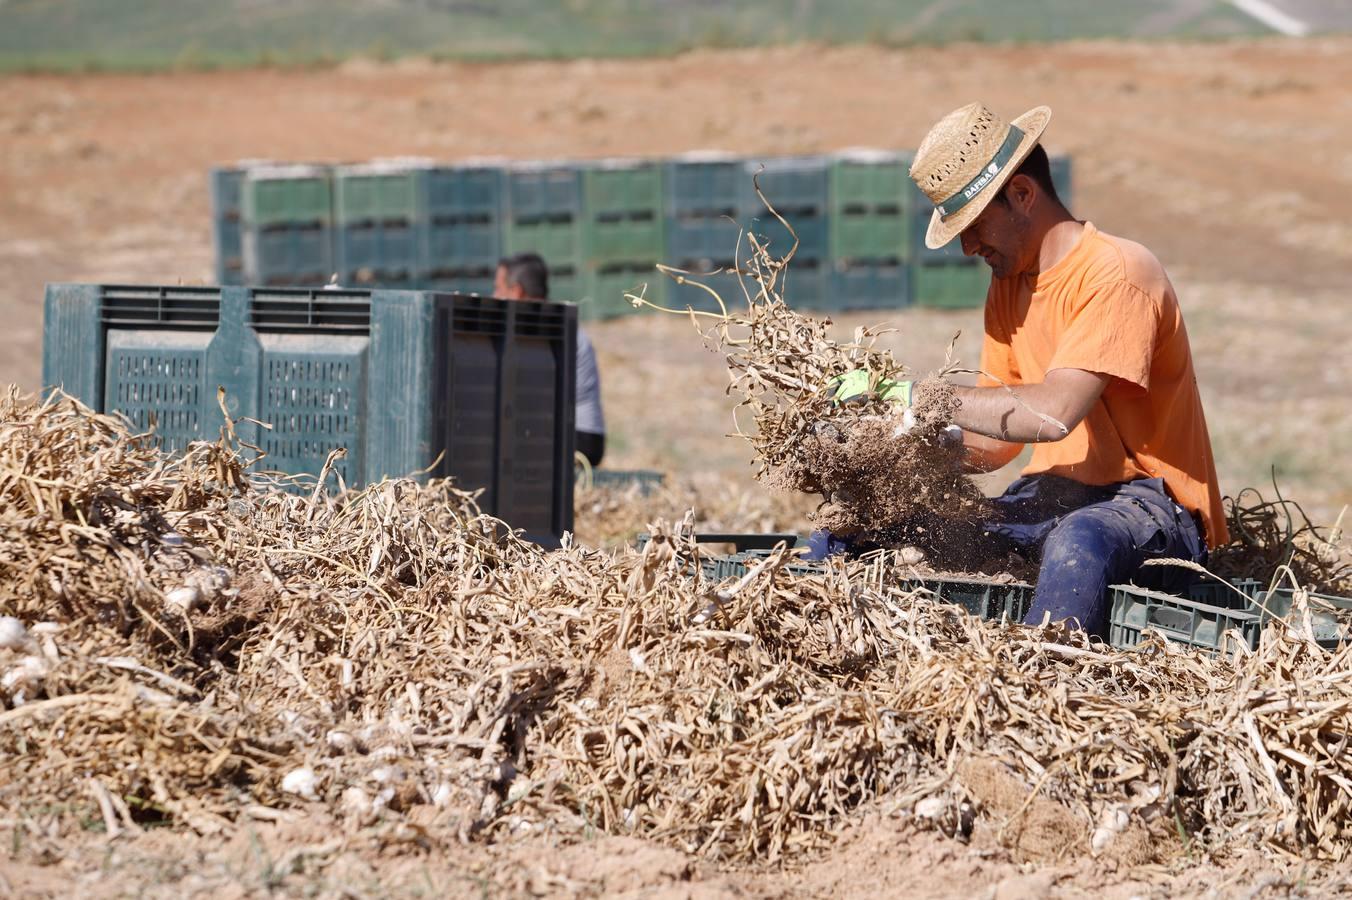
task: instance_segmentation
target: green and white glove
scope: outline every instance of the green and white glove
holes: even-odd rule
[[[856,369],[835,378],[831,383],[833,400],[839,404],[863,402],[872,395],[902,408],[901,421],[893,435],[899,437],[909,433],[914,427],[916,422],[912,407],[915,382],[910,380],[894,381],[883,378],[874,386],[870,372],[863,369]]]
[[[861,402],[871,393],[876,394],[882,400],[899,403],[907,409],[911,408],[914,382],[909,380],[895,381],[883,379],[874,387],[869,371],[862,369],[855,369],[833,379],[831,385],[833,399],[838,403]]]

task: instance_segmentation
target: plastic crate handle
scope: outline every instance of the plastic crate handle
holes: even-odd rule
[[[1192,617],[1187,613],[1183,611],[1166,607],[1155,607],[1148,610],[1146,619],[1148,625],[1189,638],[1191,638]]]

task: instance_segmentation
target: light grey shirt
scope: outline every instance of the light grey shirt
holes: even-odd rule
[[[605,429],[601,401],[600,380],[594,350],[590,339],[580,327],[577,332],[576,377],[576,398],[575,431],[604,435]]]

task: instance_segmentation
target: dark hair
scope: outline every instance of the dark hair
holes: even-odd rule
[[[545,300],[549,298],[548,279],[548,270],[545,262],[539,254],[532,252],[524,252],[501,258],[498,265],[504,269],[508,283],[518,285],[527,299]]]
[[[1041,144],[1036,144],[1032,150],[1015,171],[1013,175],[1024,175],[1036,183],[1043,193],[1059,205],[1064,205],[1057,193],[1051,173],[1049,156]],[[1005,194],[1008,182],[995,199],[1008,206],[1008,199]]]

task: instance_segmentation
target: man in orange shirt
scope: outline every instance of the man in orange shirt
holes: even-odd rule
[[[911,177],[936,206],[925,239],[931,249],[960,238],[965,255],[980,255],[993,271],[985,308],[985,332],[979,386],[957,388],[960,403],[954,424],[962,428],[967,466],[973,471],[991,471],[1012,461],[1026,443],[1035,444],[1031,463],[996,503],[1001,513],[988,529],[1023,548],[1041,549],[1041,567],[1029,623],[1069,620],[1092,633],[1102,633],[1108,616],[1106,586],[1124,581],[1170,589],[1187,573],[1177,567],[1141,567],[1150,558],[1205,559],[1205,553],[1228,539],[1210,444],[1187,337],[1175,292],[1158,260],[1144,246],[1099,232],[1091,223],[1075,220],[1056,195],[1046,153],[1038,142],[1051,117],[1050,109],[1041,106],[1007,123],[978,103],[946,115],[924,138],[911,168]]]

